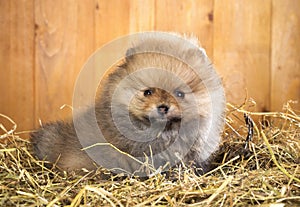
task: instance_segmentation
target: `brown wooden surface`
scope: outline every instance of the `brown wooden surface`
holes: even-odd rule
[[[280,1],[282,0],[274,0],[272,6],[272,20],[273,24],[272,33],[272,68],[271,75],[272,73],[271,92],[271,108],[276,109],[281,109],[283,105],[289,100],[298,100],[298,109],[300,110],[300,36],[300,1],[296,0]]]
[[[224,83],[226,88],[228,101],[232,103],[242,103],[249,93],[247,98],[252,98],[256,101],[258,110],[266,110],[270,108],[270,45],[271,39],[270,35],[271,25],[271,0],[265,0],[264,1],[258,0],[236,1],[226,0],[215,1],[215,8],[214,47],[214,62],[217,68],[219,68],[224,78]]]
[[[88,57],[98,48],[114,39],[134,32],[151,30],[172,31],[182,33],[192,33],[197,36],[215,65],[217,70],[222,77],[225,85],[228,101],[238,104],[242,103],[246,97],[254,99],[257,103],[256,110],[280,110],[283,104],[289,100],[300,100],[300,4],[298,0],[247,0],[243,1],[223,0],[189,0],[185,1],[175,0],[113,0],[109,1],[95,0],[68,0],[64,1],[54,0],[28,0],[24,1],[12,0],[0,0],[0,112],[13,118],[18,124],[18,130],[31,129],[38,126],[39,118],[44,122],[64,118],[71,114],[71,110],[67,108],[59,110],[63,104],[72,104],[72,98],[74,85],[80,71]],[[295,107],[300,109],[300,103]]]
[[[102,46],[102,45],[107,43],[118,37],[128,34],[129,30],[129,24],[130,12],[129,14],[130,6],[130,0],[114,0],[108,1],[96,0],[95,20],[96,44],[97,48]]]
[[[35,108],[37,117],[44,121],[61,119],[71,114],[71,110],[67,108],[60,110],[60,107],[65,104],[72,104],[73,87],[77,76],[81,68],[86,60],[95,49],[94,28],[94,12],[95,8],[94,1],[68,1],[52,0],[46,1],[42,0],[35,3],[35,17],[36,31],[35,58],[36,78],[35,83],[36,97]]]
[[[20,1],[16,0],[6,1],[1,0],[0,3],[0,112],[10,117],[17,122],[19,131],[31,129],[33,126],[35,118],[34,104],[35,96],[34,87],[35,83],[34,72],[34,36],[33,7],[34,9],[33,1]]]
[[[155,5],[156,1],[154,0],[141,1],[139,0],[131,0],[130,3],[130,11],[129,9],[130,16],[129,31],[130,33],[144,31],[149,31],[154,30],[155,24],[155,13],[156,9]]]
[[[182,33],[189,34],[193,34],[198,37],[201,44],[207,51],[208,56],[212,58],[213,48],[212,46],[213,42],[213,1],[209,0],[189,0],[185,1],[177,0],[166,0],[162,1],[156,1],[156,12],[155,29],[161,31],[170,31],[168,32],[176,31]]]

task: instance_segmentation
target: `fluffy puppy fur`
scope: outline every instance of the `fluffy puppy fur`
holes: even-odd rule
[[[127,50],[125,61],[118,66],[101,82],[94,108],[91,108],[74,119],[85,121],[80,121],[84,126],[81,130],[90,131],[90,114],[95,113],[97,124],[107,142],[113,145],[118,149],[142,160],[147,156],[154,157],[154,167],[164,166],[168,161],[172,166],[182,161],[187,165],[191,164],[199,168],[204,172],[209,169],[210,157],[218,147],[224,122],[225,98],[223,88],[220,80],[204,51],[197,43],[197,39],[184,37],[177,35],[151,33],[142,35],[140,39],[133,43],[133,47]],[[48,124],[31,135],[35,155],[40,159],[45,159],[51,162],[57,162],[58,166],[65,170],[71,170],[83,168],[92,169],[96,167],[92,158],[82,149],[73,121],[52,123]],[[101,150],[99,156],[111,156],[106,153],[101,155]],[[88,140],[93,135],[85,135]],[[114,155],[107,160],[114,159]]]

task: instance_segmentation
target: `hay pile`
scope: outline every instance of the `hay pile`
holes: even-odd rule
[[[65,173],[60,173],[56,170],[46,168],[43,162],[36,160],[30,153],[30,143],[21,139],[22,135],[15,133],[16,125],[7,117],[1,116],[7,120],[0,122],[0,138],[7,139],[6,143],[1,144],[0,153],[0,206],[144,206],[250,206],[262,204],[266,206],[300,206],[300,116],[287,103],[283,112],[267,113],[250,113],[247,105],[237,108],[228,103],[228,111],[227,122],[223,137],[224,143],[216,155],[217,167],[212,171],[200,177],[196,176],[191,170],[182,168],[174,172],[177,179],[171,180],[160,174],[154,176],[146,180],[133,177],[125,177],[121,175],[112,175],[101,168],[97,172]],[[254,120],[252,140],[247,144],[245,140],[250,129],[245,125],[244,113],[249,114]],[[104,174],[109,177],[106,181],[100,179]],[[4,127],[11,124],[10,128]]]

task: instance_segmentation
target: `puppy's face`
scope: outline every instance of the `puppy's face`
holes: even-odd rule
[[[150,87],[137,92],[131,101],[129,107],[130,113],[140,120],[142,121],[161,122],[178,122],[181,120],[182,116],[181,108],[179,103],[180,99],[184,99],[185,94],[182,91],[176,90],[171,93],[159,88]]]
[[[189,122],[202,117],[206,117],[210,112],[210,98],[203,83],[193,69],[175,58],[160,54],[139,54],[127,60],[126,64],[120,66],[119,70],[124,72],[124,77],[117,84],[118,89],[114,96],[114,101],[119,104],[118,110],[123,112],[124,114],[128,114],[128,109],[132,118],[145,124],[164,122],[172,123]]]

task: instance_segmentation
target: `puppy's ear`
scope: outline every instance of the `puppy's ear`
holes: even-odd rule
[[[131,48],[127,49],[125,57],[126,63],[128,60],[132,60],[133,59],[133,55],[136,53],[135,48]]]

